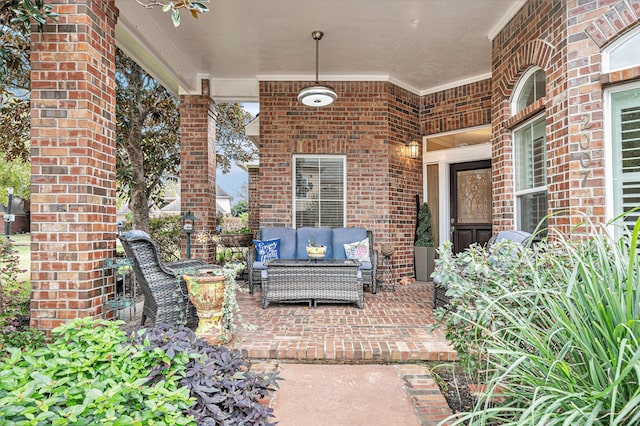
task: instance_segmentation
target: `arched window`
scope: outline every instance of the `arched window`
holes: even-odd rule
[[[547,214],[548,205],[547,198],[546,132],[546,123],[545,114],[541,113],[524,122],[513,131],[514,165],[516,207],[517,229],[532,233]],[[512,109],[513,115],[537,100],[545,96],[545,78],[544,71],[539,68],[533,68],[523,75],[514,92],[512,103]],[[546,228],[546,222],[542,225]]]
[[[514,92],[512,103],[512,114],[514,115],[539,99],[545,96],[545,73],[541,68],[535,67],[529,70],[523,75]]]
[[[640,27],[623,36],[618,40],[606,48],[603,52],[603,72],[610,72],[629,68],[640,65]]]

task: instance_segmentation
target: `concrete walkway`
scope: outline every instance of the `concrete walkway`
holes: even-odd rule
[[[391,365],[297,364],[266,362],[254,362],[251,369],[255,371],[278,371],[283,380],[278,382],[280,386],[265,403],[274,410],[275,420],[279,426],[360,426],[416,426],[435,426],[451,415],[451,411],[427,367],[419,364],[407,364]]]
[[[246,293],[237,295],[243,323],[251,325],[251,329],[239,329],[234,339],[229,345],[230,349],[239,351],[254,363],[252,368],[278,370],[284,379],[269,402],[280,426],[355,426],[359,425],[394,426],[414,425],[435,426],[452,413],[431,374],[425,361],[447,362],[456,359],[456,353],[447,343],[442,330],[431,331],[430,327],[436,320],[432,312],[433,284],[420,282],[405,286],[396,286],[394,291],[380,291],[375,295],[365,290],[365,302],[363,310],[347,304],[319,304],[317,308],[310,308],[305,304],[272,304],[266,309],[261,308],[259,287],[253,295]]]
[[[321,304],[311,310],[306,304],[273,304],[263,310],[260,303],[261,292],[258,288],[255,294],[239,293],[238,298],[243,323],[250,325],[250,329],[239,327],[229,349],[239,352],[252,363],[253,371],[278,371],[285,380],[279,381],[280,387],[265,403],[273,409],[279,426],[370,426],[435,426],[452,413],[428,369],[427,361],[447,362],[456,359],[456,352],[448,345],[442,330],[430,331],[430,327],[436,321],[432,311],[433,283],[415,283],[408,286],[396,286],[395,291],[380,291],[374,295],[366,290],[364,310],[345,304]],[[142,309],[140,305],[136,320],[138,324]]]

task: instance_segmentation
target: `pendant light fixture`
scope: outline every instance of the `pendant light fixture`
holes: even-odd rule
[[[321,85],[318,80],[319,45],[319,41],[323,38],[323,31],[313,31],[311,35],[316,42],[316,80],[314,85],[305,88],[300,91],[298,95],[298,100],[301,101],[304,105],[316,107],[328,106],[336,100],[338,96],[334,89],[329,86]]]

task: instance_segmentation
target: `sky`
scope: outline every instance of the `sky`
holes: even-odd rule
[[[236,165],[233,164],[229,172],[224,175],[218,168],[216,178],[216,183],[224,189],[229,195],[233,197],[232,205],[242,200],[247,198],[247,193],[241,194],[241,189],[244,182],[245,185],[248,180],[248,173]],[[259,103],[242,103],[245,109],[254,116],[259,112]]]

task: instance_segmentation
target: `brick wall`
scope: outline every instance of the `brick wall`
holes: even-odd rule
[[[419,195],[421,200],[423,193],[422,165],[422,151],[417,159],[408,158],[406,146],[407,142],[413,140],[421,141],[420,124],[419,120],[420,102],[419,96],[393,85],[389,85],[389,138],[392,142],[390,146],[389,161],[389,211],[390,217],[389,240],[396,249],[391,260],[397,278],[404,275],[413,276],[413,243],[415,239],[415,235],[417,212],[415,197]]]
[[[113,255],[115,248],[116,218],[115,198],[115,26],[118,12],[113,1],[51,0],[54,9],[59,15],[58,22],[48,25],[42,34],[34,30],[31,42],[31,173],[31,252],[31,326],[48,331],[71,318],[102,315],[102,260]]]
[[[416,192],[421,192],[420,160],[407,161],[404,157],[404,146],[409,137],[418,134],[418,97],[387,82],[339,82],[333,85],[340,97],[332,106],[321,108],[305,107],[297,99],[297,92],[309,84],[304,82],[260,82],[260,166],[257,189],[260,226],[292,226],[292,154],[341,154],[347,156],[347,226],[361,226],[372,230],[377,248],[384,242],[394,243],[399,254],[393,260],[399,276],[411,275],[413,234],[415,215],[409,207]]]
[[[565,232],[568,220],[565,212],[569,205],[570,193],[568,189],[569,155],[567,148],[567,122],[568,106],[566,94],[567,84],[565,76],[567,52],[566,43],[566,17],[565,2],[541,0],[531,0],[524,5],[493,41],[492,76],[492,157],[494,198],[493,203],[494,233],[503,229],[510,229],[516,227],[512,146],[512,130],[531,116],[542,112],[546,115],[548,200],[550,211],[558,214],[549,220],[549,226]],[[538,66],[546,72],[546,96],[514,117],[511,116],[510,100],[520,77],[533,66]]]
[[[215,245],[209,240],[202,242],[196,241],[195,237],[199,231],[212,232],[216,225],[216,166],[215,143],[215,120],[209,113],[211,100],[209,94],[209,80],[202,80],[201,95],[181,95],[180,110],[181,156],[181,214],[185,215],[189,211],[196,216],[195,231],[191,237],[191,257],[202,259],[209,263],[215,263]],[[183,234],[182,254],[184,259],[186,253],[185,234]]]
[[[248,168],[248,226],[254,234],[260,227],[259,195],[258,189],[259,171],[259,167],[252,167],[254,166]]]
[[[471,127],[487,125],[491,124],[491,78],[480,81],[433,93],[423,96],[421,102],[420,121],[423,135],[429,135],[453,131]]]
[[[593,221],[600,222],[606,220],[605,203],[604,134],[603,93],[605,85],[629,81],[640,77],[640,67],[609,74],[604,73],[602,67],[602,49],[630,29],[640,24],[640,0],[599,1],[595,0],[571,0],[567,2],[568,26],[568,61],[567,65],[570,132],[568,142],[568,149],[570,153],[569,182],[572,199],[572,207],[577,210],[587,212]],[[575,214],[572,218],[572,223],[579,223],[583,218]]]

